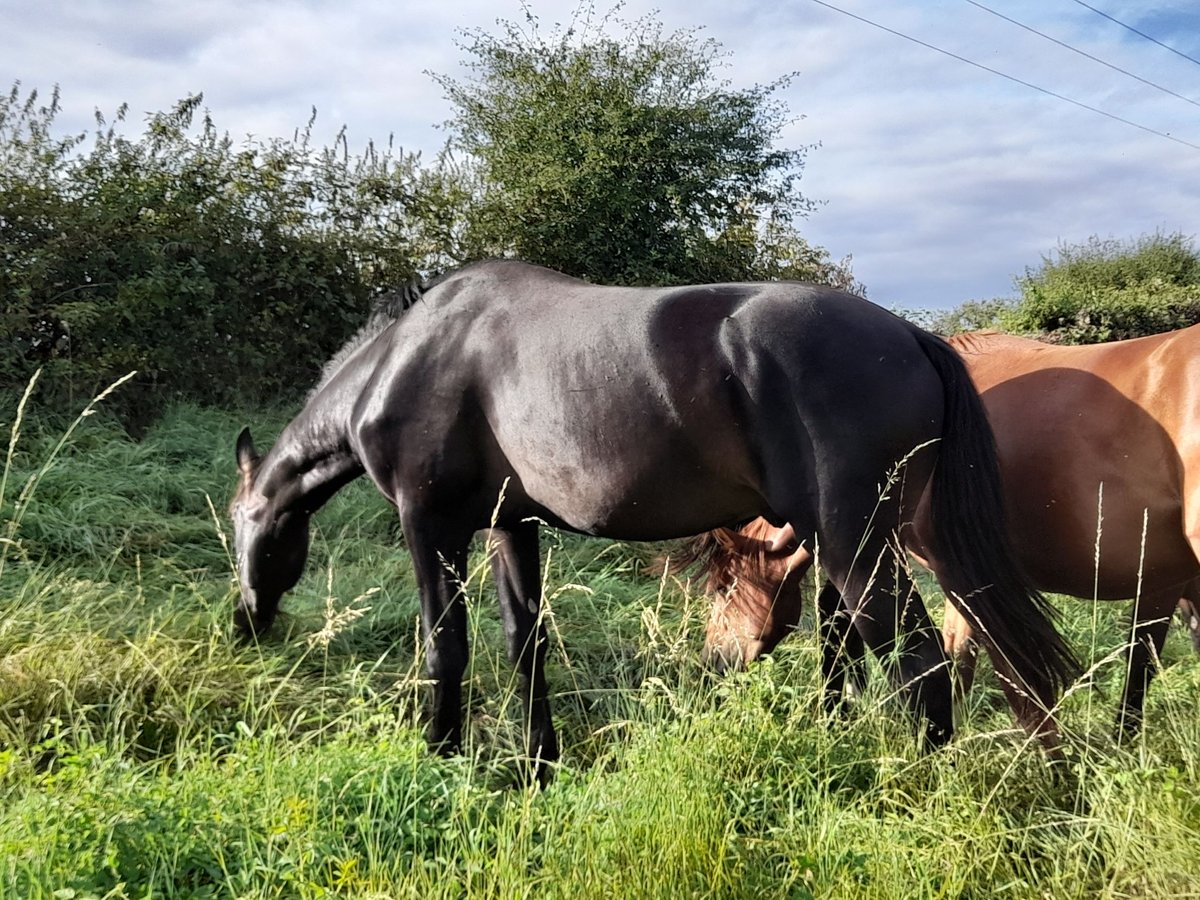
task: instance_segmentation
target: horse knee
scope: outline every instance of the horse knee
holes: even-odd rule
[[[522,674],[528,677],[540,666],[545,657],[548,638],[544,628],[539,624],[508,634],[507,639],[507,656],[510,663]]]
[[[948,677],[944,669],[932,668],[919,677],[923,680],[914,692],[913,699],[914,710],[924,721],[923,743],[926,750],[932,750],[944,745],[951,740],[954,732],[953,715],[953,705]]]

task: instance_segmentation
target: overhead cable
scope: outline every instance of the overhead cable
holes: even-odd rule
[[[1192,99],[1110,63],[1098,57],[1055,38],[974,0],[965,1],[980,9],[1066,49],[1124,75],[1195,106],[1200,108],[1200,103]]]
[[[1109,119],[1195,150],[1200,152],[1200,145],[1138,123],[1050,90],[995,69],[901,32],[836,6],[823,0],[811,0],[811,2],[953,59],[1074,106],[1105,117]]]
[[[1078,4],[1143,38],[1175,54],[1200,66],[1200,61],[1177,49],[1147,34],[1080,0],[1073,0]]]

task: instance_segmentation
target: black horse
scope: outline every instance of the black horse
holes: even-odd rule
[[[885,661],[932,746],[948,740],[953,731],[950,680],[941,641],[901,567],[893,564],[891,544],[932,478],[939,568],[950,591],[971,599],[964,611],[1029,694],[1026,728],[1052,735],[1049,712],[1075,664],[1047,616],[1043,600],[1013,566],[1006,536],[994,442],[977,395],[958,357],[942,341],[860,298],[825,288],[788,283],[714,285],[656,289],[593,286],[558,273],[511,260],[471,264],[442,280],[399,315],[380,317],[327,366],[324,379],[266,456],[258,457],[247,429],[237,441],[241,481],[232,505],[241,595],[235,619],[245,633],[262,633],[272,624],[282,594],[298,581],[306,558],[310,517],[339,489],[365,472],[399,511],[419,585],[428,670],[434,686],[430,741],[445,753],[459,748],[462,735],[461,679],[468,661],[466,610],[461,588],[470,541],[477,530],[492,527],[494,570],[511,658],[518,669],[528,720],[528,754],[540,779],[559,754],[543,668],[547,640],[540,619],[539,521],[583,533],[630,540],[678,538],[758,516],[788,524],[820,552],[822,565],[845,597],[865,642]]]

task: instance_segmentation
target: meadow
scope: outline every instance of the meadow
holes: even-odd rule
[[[982,669],[951,747],[922,755],[891,691],[876,669],[870,688],[844,719],[823,714],[812,622],[747,672],[716,679],[698,666],[707,601],[685,577],[653,575],[652,560],[672,545],[635,545],[543,532],[543,565],[551,648],[550,676],[564,759],[546,791],[519,788],[520,707],[504,649],[484,547],[476,550],[468,582],[473,660],[467,682],[469,733],[465,753],[445,760],[425,750],[415,584],[394,512],[365,480],[350,486],[316,517],[310,565],[271,637],[254,646],[233,641],[231,617],[235,592],[226,506],[234,483],[233,436],[250,422],[266,447],[289,413],[176,406],[135,443],[100,410],[71,421],[40,413],[35,390],[27,401],[5,394],[0,416],[4,468],[0,480],[0,896],[17,898],[220,897],[568,897],[1200,897],[1200,666],[1181,627],[1172,629],[1141,736],[1117,743],[1112,725],[1123,673],[1127,605],[1058,600],[1063,628],[1089,668],[1063,702],[1068,759],[1054,766],[1014,728],[995,682]],[[942,597],[925,581],[926,603],[939,609]]]

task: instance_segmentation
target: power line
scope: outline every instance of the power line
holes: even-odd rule
[[[975,0],[965,0],[970,4],[1003,20],[1019,27],[1044,39],[1151,87],[1184,101],[1196,107],[1200,107],[1200,103],[1192,99],[1110,63],[1089,53],[1057,39],[1019,21],[1009,17]]]
[[[1143,32],[1080,0],[1073,1],[1108,20],[1173,53],[1200,66],[1200,61]]]
[[[811,0],[811,2],[918,45],[971,66],[1077,107],[1140,130],[1169,140],[1200,152],[1200,145],[1132,121],[1084,103],[992,68],[893,29],[833,5],[823,0]]]

